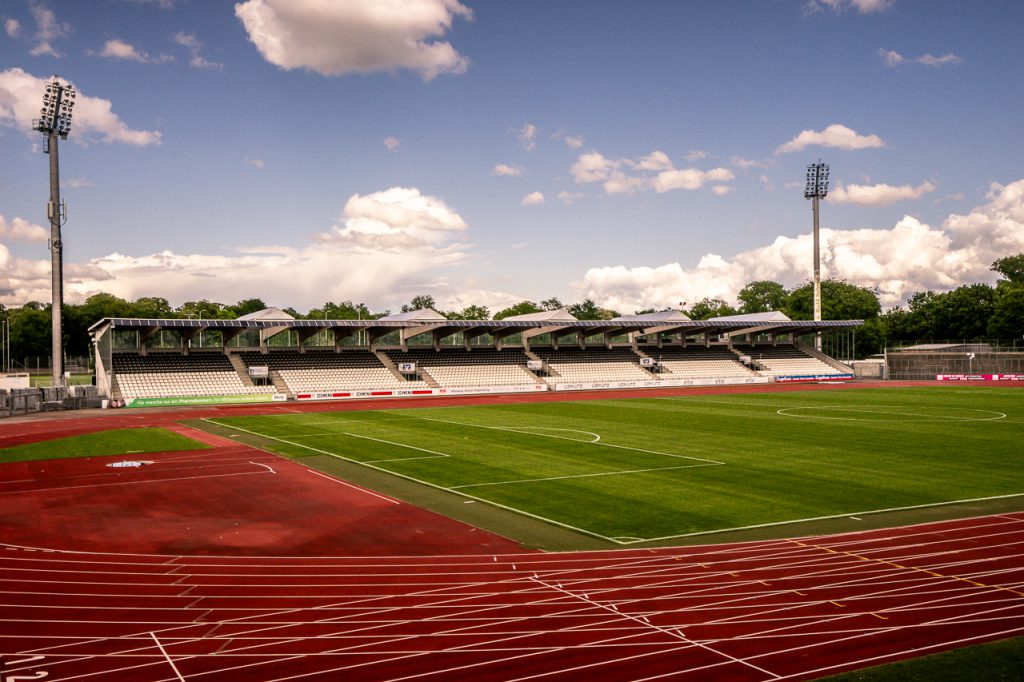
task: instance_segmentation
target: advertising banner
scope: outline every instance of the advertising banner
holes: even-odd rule
[[[781,383],[816,382],[827,381],[851,381],[855,378],[853,374],[822,374],[818,375],[796,375],[776,376],[775,381]]]
[[[751,377],[700,378],[669,378],[646,380],[558,383],[553,386],[555,391],[625,389],[636,388],[655,388],[693,386],[741,385],[760,384],[767,384],[770,380],[766,377],[753,376]]]
[[[941,381],[1024,381],[1024,375],[1020,374],[953,374],[951,375],[936,375],[936,380]]]
[[[260,393],[256,394],[227,395],[215,396],[172,396],[137,398],[125,400],[125,407],[135,408],[140,407],[159,407],[209,405],[263,403],[286,399],[283,394]]]

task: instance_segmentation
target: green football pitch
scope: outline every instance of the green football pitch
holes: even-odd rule
[[[619,544],[671,540],[704,533],[935,506],[958,502],[1024,497],[1024,392],[1018,388],[949,386],[619,399],[571,402],[337,412],[215,419],[210,421],[240,432],[260,435],[268,448],[292,457],[327,455],[497,506]]]

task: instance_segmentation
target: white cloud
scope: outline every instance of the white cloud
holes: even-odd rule
[[[566,135],[564,138],[564,141],[569,148],[574,149],[578,149],[582,147],[586,140],[581,136]]]
[[[20,23],[18,20],[11,18],[7,18],[4,22],[4,29],[7,36],[15,39],[21,35],[22,28]]]
[[[678,170],[674,169],[661,172],[653,179],[653,187],[659,194],[676,189],[695,190],[702,188],[708,182],[715,182],[733,180],[734,174],[726,168],[716,168],[709,171],[703,171],[696,169],[691,168]]]
[[[538,191],[533,191],[524,197],[521,202],[522,205],[527,206],[539,205],[545,203],[545,198],[542,192]]]
[[[9,221],[2,215],[0,215],[0,239],[15,241],[44,243],[49,240],[50,230],[39,225],[31,223],[23,218],[15,217]]]
[[[246,0],[235,5],[235,13],[247,32],[249,38],[267,61],[285,69],[308,69],[325,76],[407,69],[418,72],[427,82],[442,73],[462,74],[468,67],[468,60],[447,42],[431,39],[445,35],[456,18],[472,19],[472,11],[457,0],[393,0],[389,2],[367,2],[363,0],[305,0],[299,4],[291,0]]]
[[[401,144],[399,139],[392,136],[390,136],[384,139],[384,144],[387,149],[392,152],[396,151],[400,148]]]
[[[869,14],[885,12],[894,6],[896,0],[808,0],[805,8],[810,12],[830,11],[840,13],[849,10],[853,10],[861,14]]]
[[[822,131],[805,130],[788,142],[778,147],[775,151],[775,155],[799,151],[813,145],[850,150],[885,147],[885,142],[875,134],[865,136],[857,133],[843,124],[833,123]]]
[[[758,168],[765,169],[772,165],[772,161],[770,160],[760,161],[748,159],[738,156],[732,156],[730,160],[730,164],[736,167],[744,170],[748,170],[751,168]]]
[[[598,152],[589,152],[580,155],[569,171],[578,184],[600,183],[607,194],[633,193],[649,188],[661,193],[677,189],[696,190],[701,188],[708,182],[718,182],[732,180],[735,176],[729,169],[717,168],[706,171],[693,168],[677,169],[666,153],[656,150],[647,155],[634,159],[627,158],[609,159]]]
[[[202,49],[203,45],[194,34],[178,32],[172,36],[172,41],[181,46],[185,47],[190,53],[190,58],[189,63],[192,68],[214,70],[223,70],[223,64],[207,60],[202,54]]]
[[[720,196],[724,196],[732,192],[736,188],[729,186],[720,185],[712,187],[712,191],[715,195]]]
[[[529,123],[525,123],[522,128],[516,128],[510,129],[509,133],[515,133],[520,146],[527,151],[533,151],[536,147],[536,137],[538,130],[536,125]]]
[[[581,199],[585,196],[583,193],[579,192],[574,193],[562,190],[555,196],[560,200],[570,204],[577,200]]]
[[[117,142],[139,146],[160,144],[161,133],[157,131],[136,130],[128,127],[112,110],[112,103],[108,100],[87,96],[79,91],[74,105],[71,138],[86,143],[97,139],[109,143]],[[39,135],[32,130],[32,119],[38,116],[42,94],[49,79],[38,78],[18,68],[12,68],[0,73],[0,125],[15,126],[29,135]]]
[[[463,219],[439,198],[422,194],[418,189],[395,187],[379,192],[349,197],[338,224],[329,232],[317,234],[303,247],[246,245],[227,255],[181,254],[168,251],[140,256],[115,253],[80,264],[68,263],[65,267],[66,293],[69,302],[80,302],[94,293],[105,292],[129,299],[145,296],[162,296],[176,302],[210,297],[213,290],[218,301],[231,302],[255,296],[282,301],[282,306],[311,307],[329,300],[379,301],[440,268],[454,266],[468,259],[469,247],[456,241],[468,229]],[[30,261],[12,259],[6,248],[0,243],[0,302],[19,305],[28,300],[48,300],[50,285],[49,260]]]
[[[257,158],[246,158],[245,163],[259,169],[265,168],[265,161],[261,159]]]
[[[144,51],[140,51],[132,45],[118,39],[113,39],[107,41],[104,45],[103,49],[97,52],[91,50],[87,51],[87,54],[98,57],[143,63],[164,63],[169,61],[173,61],[173,57],[169,55],[161,55],[157,57],[152,57]]]
[[[915,187],[910,185],[894,186],[886,184],[866,185],[849,184],[845,186],[838,184],[828,195],[829,199],[836,203],[850,203],[862,206],[882,206],[906,200],[919,198],[925,194],[935,190],[935,186],[930,182],[926,181]]]
[[[33,56],[50,56],[58,58],[63,56],[50,44],[57,39],[67,37],[71,31],[70,24],[58,21],[53,11],[41,4],[32,1],[30,9],[37,26],[36,39],[40,42],[29,52]]]
[[[657,150],[633,162],[625,161],[630,165],[637,170],[657,172],[674,170],[673,164],[667,154]]]
[[[821,229],[823,276],[840,278],[862,287],[877,288],[883,306],[889,307],[906,301],[913,292],[927,290],[948,290],[964,284],[995,280],[989,268],[993,260],[1024,251],[1024,179],[1006,185],[992,184],[987,203],[963,215],[950,215],[940,227],[933,227],[907,215],[891,228],[849,230]],[[674,305],[680,300],[695,301],[705,297],[720,297],[730,302],[747,282],[764,279],[778,281],[791,288],[810,279],[812,268],[812,237],[810,233],[793,238],[779,236],[773,243],[737,254],[730,261],[715,254],[705,254],[694,268],[684,269],[679,263],[629,268],[618,266],[590,268],[574,286],[580,296],[593,298],[601,306],[623,310]]]
[[[497,163],[490,174],[494,176],[507,177],[513,177],[520,176],[523,172],[520,167],[510,165],[502,163]]]
[[[702,150],[691,150],[685,155],[684,159],[689,162],[693,162],[705,159],[710,157],[710,153],[706,151]]]
[[[962,60],[960,57],[952,53],[948,53],[938,57],[928,54],[913,58],[909,58],[904,56],[898,52],[880,48],[878,53],[888,67],[894,68],[906,63],[919,64],[936,68],[949,65],[961,64]]]

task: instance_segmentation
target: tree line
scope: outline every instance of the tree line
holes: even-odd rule
[[[866,323],[856,330],[856,355],[863,358],[897,342],[998,339],[1006,341],[1024,340],[1024,253],[997,259],[990,268],[1000,276],[994,286],[982,283],[968,284],[946,292],[916,292],[905,306],[896,306],[883,314],[877,291],[832,278],[821,282],[823,320],[863,319]],[[142,297],[131,302],[105,292],[90,297],[82,304],[65,304],[63,326],[65,352],[69,356],[87,356],[91,350],[88,328],[103,318],[208,319],[233,319],[268,307],[260,298],[245,299],[229,305],[208,300],[190,301],[174,308],[164,297]],[[705,298],[680,309],[691,318],[701,320],[726,315],[781,311],[794,320],[813,320],[813,285],[809,282],[791,289],[768,279],[748,283],[739,293],[736,308],[719,298]],[[50,356],[51,348],[50,305],[33,301],[16,308],[0,308],[9,332],[10,357],[19,363],[25,358]],[[621,312],[600,307],[591,299],[567,305],[554,297],[538,302],[525,300],[491,314],[486,306],[470,305],[460,310],[438,311],[449,319],[497,319],[564,308],[580,320],[612,319]],[[391,311],[373,312],[363,303],[328,302],[303,314],[289,307],[283,310],[298,319],[376,319],[389,315]],[[439,309],[432,295],[418,295],[402,307],[402,312],[420,309]],[[656,308],[632,311],[636,314],[658,312]]]

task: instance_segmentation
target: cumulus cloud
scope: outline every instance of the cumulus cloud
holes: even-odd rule
[[[820,229],[822,276],[844,279],[860,286],[878,290],[881,303],[887,307],[903,303],[916,291],[952,289],[963,284],[995,280],[989,268],[993,260],[1024,251],[1024,179],[1006,185],[992,184],[986,203],[963,215],[951,215],[937,228],[907,215],[890,228],[848,230]],[[770,244],[737,254],[730,261],[714,253],[703,256],[694,268],[684,268],[678,263],[632,268],[617,266],[590,268],[574,286],[581,297],[590,297],[602,306],[622,310],[670,306],[681,300],[693,301],[716,296],[735,303],[735,296],[744,285],[754,280],[775,280],[790,288],[810,279],[812,268],[812,234],[778,238]]]
[[[864,206],[882,206],[910,199],[917,199],[925,194],[935,190],[935,185],[930,182],[926,181],[915,187],[910,185],[894,186],[886,184],[866,185],[849,184],[845,186],[839,184],[829,193],[828,199],[836,203],[849,203]]]
[[[539,205],[545,203],[545,198],[542,192],[538,191],[534,191],[524,196],[521,202],[522,205],[527,206]]]
[[[678,189],[693,190],[701,189],[708,182],[724,182],[734,179],[733,171],[720,167],[706,171],[694,168],[677,169],[668,155],[656,150],[642,157],[610,159],[597,152],[588,152],[580,155],[569,171],[578,184],[600,183],[607,194],[633,193],[651,188],[659,193]]]
[[[131,44],[118,39],[113,39],[106,42],[102,50],[98,51],[88,50],[87,54],[98,57],[126,61],[132,61],[145,64],[154,63],[164,63],[169,61],[173,61],[173,57],[169,55],[160,55],[156,57],[152,57],[144,51],[139,50]]]
[[[30,242],[47,242],[50,234],[49,229],[36,224],[31,223],[23,218],[15,217],[9,221],[2,215],[0,215],[0,240],[4,240]]]
[[[385,147],[390,151],[394,152],[399,150],[401,144],[399,139],[390,135],[389,137],[385,138],[384,143]]]
[[[79,91],[75,103],[71,139],[84,143],[96,140],[109,143],[122,143],[139,146],[160,144],[161,132],[132,129],[113,113],[110,100],[87,96]],[[45,84],[49,79],[38,78],[17,67],[0,72],[0,125],[17,127],[29,135],[34,135],[31,120],[39,115],[40,98],[45,89]]]
[[[18,20],[11,18],[7,18],[4,22],[4,30],[7,36],[15,39],[21,35],[22,28],[20,23]]]
[[[246,0],[235,5],[235,13],[264,59],[284,69],[307,69],[325,76],[407,69],[417,72],[427,82],[442,73],[462,74],[467,70],[469,61],[447,42],[434,40],[449,31],[456,18],[472,19],[472,11],[457,0],[394,0],[387,2],[366,2],[362,0],[305,0],[299,4],[291,0]]]
[[[788,142],[778,147],[775,151],[776,155],[799,151],[813,145],[850,150],[885,147],[885,142],[875,134],[865,136],[857,133],[845,125],[834,123],[821,131],[805,130]]]
[[[906,57],[895,51],[880,48],[878,53],[886,65],[891,68],[895,68],[904,64],[919,64],[936,68],[949,65],[961,64],[962,60],[960,57],[952,53],[948,53],[937,57],[927,53],[918,57]]]
[[[215,289],[218,300],[227,302],[255,296],[280,299],[298,307],[320,305],[325,300],[386,300],[388,294],[417,282],[441,268],[457,265],[469,257],[469,246],[458,241],[468,228],[462,217],[440,199],[411,188],[396,187],[347,199],[337,225],[327,232],[313,235],[305,246],[248,245],[225,255],[181,254],[168,251],[138,256],[114,253],[78,264],[65,264],[66,295],[70,302],[80,302],[94,293],[106,292],[129,299],[145,296],[162,296],[177,302],[209,297]],[[50,283],[49,260],[15,260],[0,243],[0,303],[20,304],[27,300],[48,300]]]
[[[514,177],[522,175],[522,168],[502,163],[497,163],[490,174],[494,176],[505,177]]]

